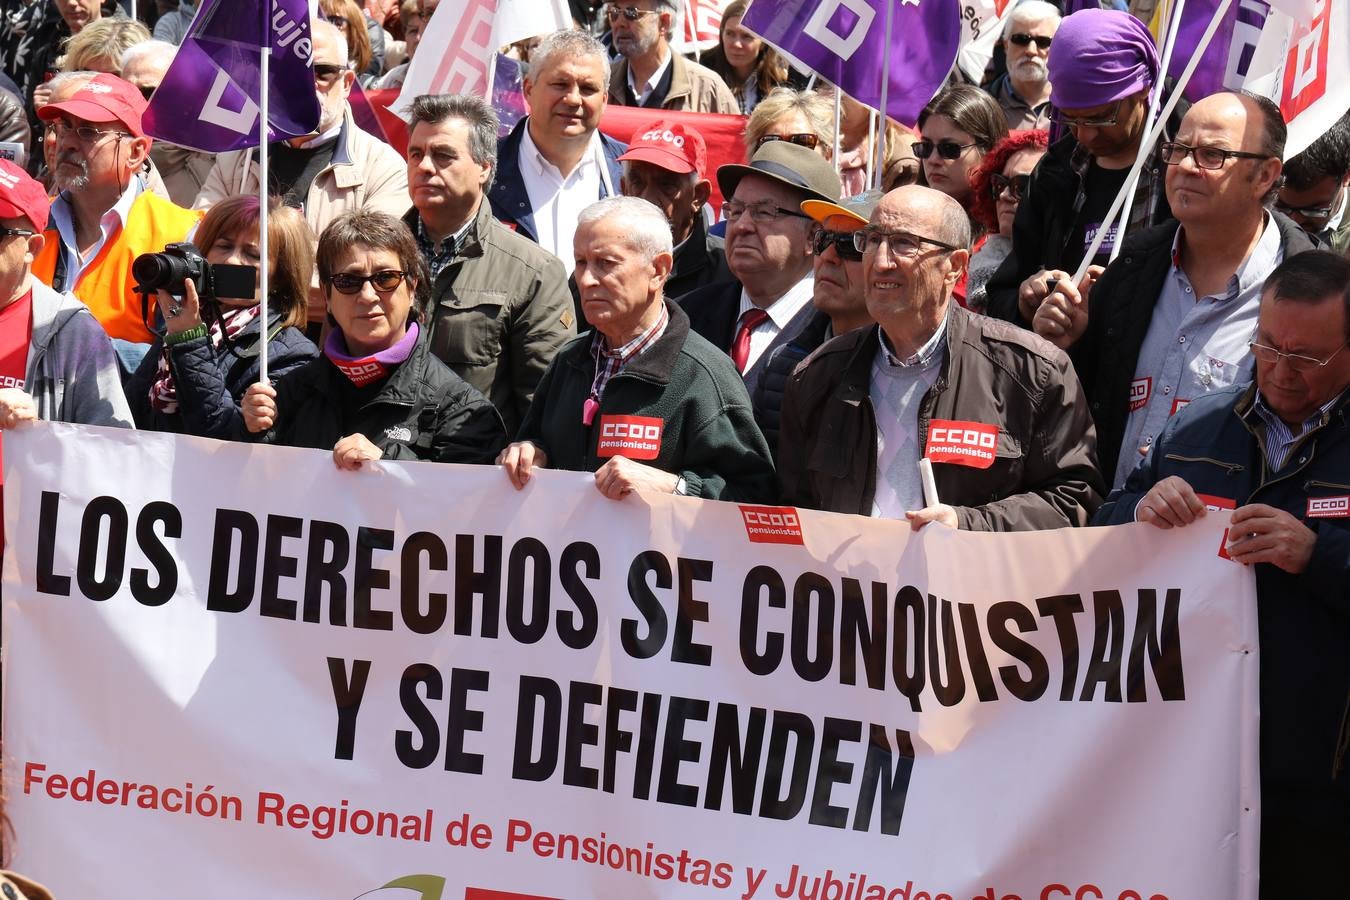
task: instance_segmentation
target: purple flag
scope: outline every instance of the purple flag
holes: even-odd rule
[[[1184,96],[1192,102],[1222,90],[1240,88],[1247,74],[1261,30],[1270,12],[1270,6],[1262,0],[1233,0],[1184,91]],[[1219,0],[1188,0],[1182,14],[1168,71],[1170,77],[1178,79],[1195,52],[1204,33],[1219,6]]]
[[[266,38],[271,44],[268,141],[309,134],[317,127],[321,115],[311,67],[312,54],[308,0],[205,0],[190,26],[187,35],[142,119],[148,135],[171,143],[208,152],[221,152],[259,146],[260,50],[264,40],[263,3],[267,3]]]
[[[866,106],[880,109],[888,2],[892,7],[891,46],[887,115],[909,126],[914,124],[923,108],[941,87],[954,65],[961,38],[960,4],[949,0],[755,0],[746,12],[741,24],[793,59],[840,88]]]

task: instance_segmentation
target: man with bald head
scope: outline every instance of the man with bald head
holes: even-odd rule
[[[1101,470],[1117,488],[1142,459],[1171,416],[1197,397],[1251,380],[1254,365],[1248,348],[1256,323],[1261,290],[1267,275],[1285,258],[1313,247],[1311,239],[1289,218],[1268,209],[1279,187],[1286,130],[1278,107],[1265,98],[1222,91],[1199,101],[1185,114],[1175,140],[1159,144],[1159,159],[1166,164],[1165,187],[1175,220],[1127,237],[1118,259],[1109,265],[1086,299],[1066,280],[1041,303],[1032,324],[1037,332],[1072,353],[1098,429]]]
[[[931,522],[972,530],[1009,531],[1084,525],[1103,497],[1103,484],[1095,462],[1095,435],[1086,402],[1067,355],[1043,339],[1015,326],[968,312],[952,301],[953,288],[967,267],[971,237],[969,221],[959,204],[947,195],[923,186],[902,186],[883,196],[867,226],[853,234],[862,259],[863,296],[875,325],[833,338],[799,366],[789,381],[783,403],[778,463],[784,502],[798,506],[887,518],[906,518],[916,531]],[[933,462],[937,502],[925,502],[918,464],[923,456]]]

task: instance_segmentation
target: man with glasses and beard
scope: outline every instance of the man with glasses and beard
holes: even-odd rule
[[[673,29],[677,8],[673,0],[619,0],[605,6],[614,48],[623,58],[613,69],[609,83],[609,100],[617,104],[680,111],[737,114],[741,112],[739,104],[731,90],[717,73],[672,51],[668,37]]]
[[[349,69],[347,41],[338,28],[324,20],[311,21],[315,86],[322,112],[315,134],[273,143],[269,150],[270,193],[284,197],[288,205],[299,207],[316,236],[341,214],[363,208],[400,217],[411,207],[405,161],[390,145],[357,127],[347,100],[357,74]],[[220,155],[197,199],[194,207],[205,210],[219,200],[237,193],[258,193],[259,169],[255,151],[248,149]],[[316,283],[310,293],[310,323],[323,322],[325,303]]]
[[[1101,467],[1112,487],[1120,487],[1176,412],[1201,396],[1251,379],[1252,361],[1247,345],[1256,322],[1260,295],[1266,276],[1284,259],[1313,247],[1312,239],[1287,217],[1266,208],[1276,195],[1287,131],[1279,108],[1266,98],[1221,92],[1202,99],[1189,109],[1174,140],[1161,142],[1157,152],[1166,169],[1166,193],[1176,219],[1128,237],[1121,251],[1086,298],[1067,280],[1044,300],[1033,319],[1035,331],[1072,354],[1097,426]]]
[[[692,292],[680,300],[694,330],[730,356],[753,396],[769,351],[796,335],[812,316],[812,219],[800,210],[802,202],[809,199],[837,202],[842,188],[832,165],[810,148],[783,141],[770,141],[757,150],[749,165],[729,164],[718,168],[717,177],[724,198],[723,213],[727,223],[725,242],[727,263],[736,281],[710,285]]]
[[[153,144],[140,124],[146,101],[133,85],[115,76],[98,73],[63,101],[43,106],[39,114],[55,142],[53,180],[57,195],[53,203],[45,241],[32,266],[36,277],[59,292],[71,292],[84,302],[112,338],[146,346],[153,339],[145,320],[142,297],[135,292],[130,265],[141,254],[162,251],[166,244],[185,241],[201,214],[181,208],[147,190],[138,175]]]
[[[1146,27],[1128,13],[1094,8],[1082,10],[1062,19],[1045,62],[1059,123],[1067,133],[1053,144],[1033,173],[1026,199],[1020,204],[1014,225],[1012,251],[988,282],[988,314],[1029,328],[1038,306],[1055,284],[1067,281],[1080,264],[1137,156],[1145,133],[1150,91],[1158,78],[1160,66],[1153,39]],[[1162,167],[1154,165],[1143,168],[1130,209],[1129,232],[1165,221],[1170,214],[1162,186]],[[1110,256],[1118,226],[1113,226],[1101,243],[1084,287],[1088,286]]]
[[[862,255],[863,297],[876,326],[857,329],[827,342],[794,371],[784,395],[778,461],[784,504],[883,518],[907,519],[915,531],[934,521],[953,528],[992,531],[1030,530],[1084,525],[1101,501],[1103,486],[1095,461],[1093,425],[1087,404],[1067,355],[1025,330],[966,311],[952,300],[954,289],[968,262],[971,233],[969,219],[952,197],[924,186],[903,186],[885,195],[872,213],[869,225],[853,234]],[[924,456],[932,462],[939,503],[926,503],[918,463]]]
[[[1009,17],[1002,40],[1006,55],[1007,72],[994,81],[989,90],[1005,113],[1009,130],[1048,128],[1051,88],[1046,60],[1061,18],[1060,10],[1044,0],[1026,0],[1017,6]]]

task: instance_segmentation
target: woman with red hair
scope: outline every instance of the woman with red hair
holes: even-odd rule
[[[1031,172],[1048,148],[1048,133],[1044,130],[1015,130],[999,141],[970,176],[972,195],[969,212],[976,225],[985,230],[986,235],[977,246],[970,260],[968,271],[966,305],[974,311],[983,313],[986,303],[985,285],[1011,251],[1013,222],[1020,201],[1027,191]]]

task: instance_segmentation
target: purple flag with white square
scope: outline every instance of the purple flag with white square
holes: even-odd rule
[[[142,119],[147,134],[174,144],[208,152],[222,152],[259,146],[260,49],[267,40],[272,48],[270,65],[268,141],[309,134],[317,127],[321,112],[313,84],[309,3],[305,0],[205,0],[190,26],[187,35]],[[262,3],[268,3],[265,21]]]
[[[940,89],[954,64],[961,40],[960,4],[949,0],[754,0],[742,19],[743,26],[822,78],[838,86],[865,106],[880,109],[885,52],[887,3],[892,4],[891,46],[887,114],[905,124],[913,126],[923,108]]]
[[[1262,0],[1234,0],[1225,13],[1217,30],[1184,90],[1185,97],[1192,102],[1222,90],[1241,88],[1247,75],[1256,45],[1270,11],[1270,6]],[[1204,33],[1219,7],[1219,0],[1189,0],[1183,10],[1167,75],[1178,79],[1198,47]]]

